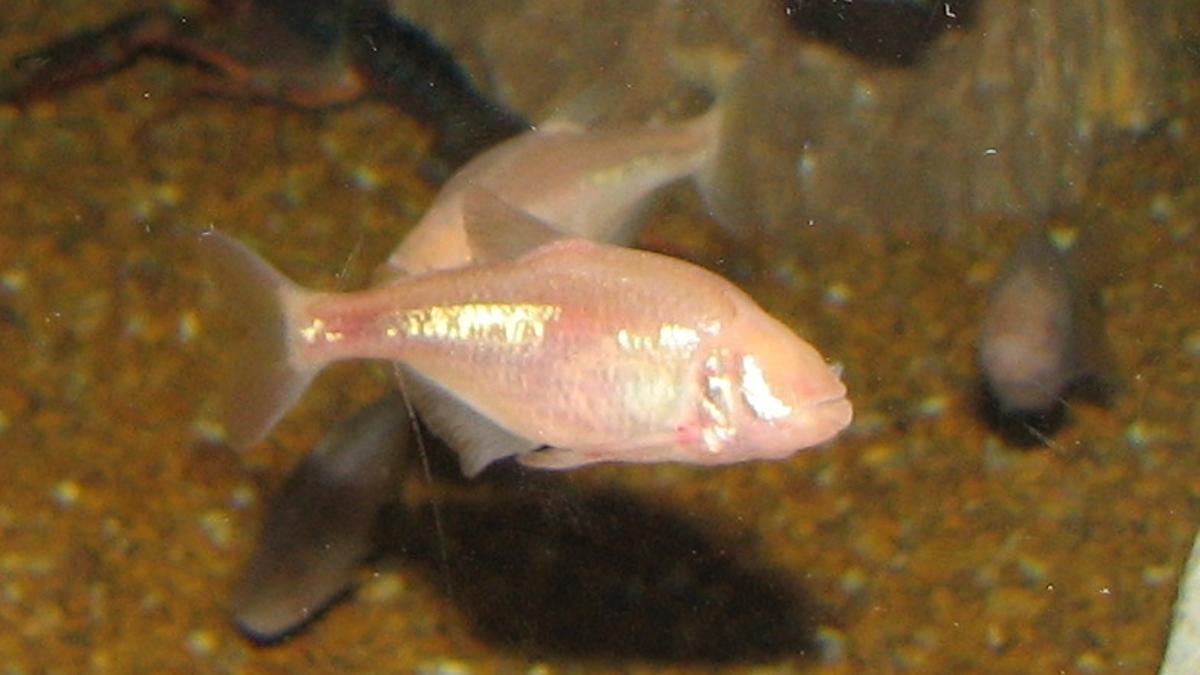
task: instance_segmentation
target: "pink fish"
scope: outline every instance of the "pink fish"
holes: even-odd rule
[[[345,359],[384,359],[401,365],[456,405],[439,407],[436,400],[417,402],[458,453],[465,474],[475,475],[494,460],[516,454],[525,465],[562,469],[598,462],[683,462],[707,465],[788,457],[798,450],[829,440],[848,424],[853,413],[842,382],[817,351],[725,279],[698,266],[662,255],[569,238],[481,190],[464,193],[464,229],[474,265],[397,280],[391,284],[351,293],[320,293],[296,287],[245,246],[212,231],[200,237],[201,248],[217,271],[214,276],[258,324],[229,393],[226,426],[230,443],[243,447],[264,437],[323,366]]]
[[[707,113],[687,121],[660,126],[632,126],[595,130],[562,123],[546,124],[504,142],[472,160],[446,183],[425,215],[375,274],[383,284],[402,276],[455,268],[472,263],[472,255],[464,225],[463,194],[483,188],[517,209],[529,213],[564,233],[611,243],[626,243],[633,237],[636,222],[650,195],[659,187],[689,175],[702,187],[707,186],[717,148],[721,115],[717,102]],[[405,366],[398,366],[396,376],[428,426],[445,440],[451,440],[462,426],[460,419],[471,414],[470,408],[457,404],[455,397],[439,396],[439,390]]]
[[[626,243],[633,236],[632,226],[652,191],[678,179],[693,175],[703,187],[717,149],[721,118],[720,109],[716,103],[708,113],[683,122],[656,127],[645,126],[592,130],[556,123],[521,134],[490,149],[468,163],[445,184],[427,213],[382,266],[379,276],[385,279],[460,266],[471,262],[471,251],[464,228],[463,196],[471,187],[485,189],[505,202],[569,234],[610,243]]]

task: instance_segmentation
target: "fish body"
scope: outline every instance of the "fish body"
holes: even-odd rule
[[[721,110],[715,105],[708,113],[683,122],[657,127],[645,126],[592,130],[561,124],[546,125],[505,141],[470,161],[445,184],[427,213],[382,266],[379,276],[385,279],[466,265],[473,259],[463,225],[463,195],[472,188],[485,189],[507,203],[538,218],[561,231],[589,239],[626,244],[633,235],[632,225],[652,191],[685,176],[695,176],[704,184],[709,163],[716,150]]]
[[[726,280],[695,265],[666,256],[576,239],[554,239],[514,258],[501,257],[454,270],[424,274],[355,293],[313,293],[293,285],[245,247],[215,232],[200,238],[209,258],[224,272],[216,277],[232,288],[261,322],[254,347],[237,372],[241,384],[232,388],[226,430],[235,446],[260,440],[323,366],[342,359],[380,359],[403,364],[515,442],[459,451],[465,473],[472,475],[496,459],[518,453],[525,464],[564,469],[602,461],[716,464],[783,457],[831,438],[849,423],[852,410],[843,385],[818,352]],[[508,243],[528,224],[490,220],[486,229]]]
[[[293,471],[268,508],[254,551],[232,596],[232,612],[239,629],[257,641],[276,641],[317,615],[327,604],[349,585],[354,569],[370,554],[376,514],[395,496],[411,441],[411,423],[399,393],[392,392],[333,428]]]
[[[1081,375],[1079,303],[1074,281],[1062,254],[1051,245],[1044,232],[1038,229],[1023,239],[1009,256],[993,288],[982,325],[979,347],[979,360],[988,389],[1004,414],[1045,412],[1056,406],[1070,383]]]

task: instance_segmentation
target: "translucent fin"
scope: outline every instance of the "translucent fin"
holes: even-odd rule
[[[397,375],[419,415],[428,428],[456,452],[464,475],[472,479],[493,462],[511,456],[524,454],[538,447],[537,443],[518,436],[502,428],[432,381],[407,366],[397,366]]]
[[[719,99],[739,75],[749,57],[742,51],[729,46],[704,46],[680,46],[672,49],[668,56],[672,71],[683,80],[703,88]]]
[[[761,135],[760,111],[761,99],[760,89],[767,77],[762,54],[756,54],[736,60],[718,55],[712,56],[717,62],[710,65],[709,88],[715,99],[708,118],[713,134],[712,147],[704,165],[696,172],[695,181],[709,211],[729,233],[742,237],[761,228],[765,217],[764,205],[758,197],[763,173],[755,143]],[[700,66],[690,64],[683,70],[703,70]],[[692,74],[697,79],[706,79],[698,75]]]
[[[253,555],[237,585],[233,599],[233,617],[241,630],[258,641],[277,640],[303,625],[347,587],[358,564],[372,551],[371,537],[378,513],[394,497],[410,450],[412,436],[408,412],[398,392],[390,393],[333,428],[292,472],[267,511]]]
[[[597,124],[604,113],[611,109],[621,90],[611,85],[591,85],[582,91],[572,94],[565,103],[557,103],[551,106],[553,114],[537,123],[536,130],[545,133],[580,133]]]
[[[727,210],[723,205],[724,196],[720,189],[720,179],[719,164],[723,150],[722,135],[724,120],[724,109],[719,100],[705,113],[688,123],[697,127],[699,132],[709,139],[707,152],[702,163],[693,175],[694,182],[710,214],[719,220]]]
[[[227,443],[241,449],[261,441],[301,395],[315,374],[316,370],[296,367],[289,356],[287,307],[292,299],[305,293],[245,245],[216,231],[208,230],[196,236],[196,246],[209,269],[211,277],[226,299],[231,311],[248,323],[249,329],[233,362],[233,369],[226,383],[224,421]]]
[[[549,118],[543,122],[537,124],[534,131],[542,133],[581,133],[587,130],[585,126],[566,117],[559,117],[557,111],[555,116]]]
[[[521,465],[531,468],[546,470],[565,470],[599,462],[605,460],[597,458],[591,458],[580,452],[572,449],[551,447],[520,455],[517,459]]]
[[[735,230],[749,220],[744,208],[736,202],[743,197],[735,187],[737,182],[748,179],[735,163],[744,150],[729,142],[731,131],[737,136],[742,116],[741,105],[753,105],[743,83],[750,58],[742,51],[720,46],[682,46],[673,50],[669,56],[671,68],[680,78],[708,91],[713,96],[713,103],[706,113],[688,123],[699,127],[698,131],[708,138],[709,151],[704,162],[694,175],[694,180],[710,214],[731,230]]]
[[[463,191],[462,206],[464,228],[475,260],[479,262],[494,260],[516,259],[531,251],[547,244],[568,237],[564,233],[532,215],[506,202],[488,190],[478,187],[469,187]]]

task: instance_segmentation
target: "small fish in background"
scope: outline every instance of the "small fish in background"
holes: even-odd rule
[[[1098,309],[1092,298],[1081,285],[1068,259],[1055,247],[1040,226],[1025,236],[1008,257],[992,288],[978,341],[978,358],[984,381],[984,409],[991,423],[1011,441],[1019,445],[1044,444],[1048,437],[1060,428],[1065,418],[1065,397],[1076,390],[1102,402],[1107,396],[1107,386],[1098,369],[1105,347]]]
[[[657,254],[562,237],[561,233],[477,188],[464,201],[464,221],[476,265],[412,277],[357,293],[315,293],[292,284],[251,250],[213,231],[200,235],[198,244],[215,272],[214,278],[255,326],[228,393],[226,428],[230,444],[243,447],[261,440],[292,405],[321,367],[338,360],[368,358],[400,362],[472,413],[442,427],[460,431],[446,440],[457,451],[465,475],[473,476],[496,459],[517,455],[524,465],[562,469],[598,462],[682,462],[708,465],[788,457],[801,449],[827,441],[849,424],[852,412],[840,379],[818,352],[724,278],[690,263]]]
[[[395,391],[368,406],[330,431],[289,477],[268,508],[256,546],[233,594],[232,607],[233,619],[241,631],[257,642],[268,643],[283,639],[312,619],[348,588],[355,569],[373,550],[372,536],[380,509],[396,498],[412,439],[411,420],[400,393]]]

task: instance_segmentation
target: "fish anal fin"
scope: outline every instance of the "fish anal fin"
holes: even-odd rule
[[[698,454],[690,452],[675,439],[673,433],[661,436],[648,438],[639,443],[610,446],[597,446],[584,449],[557,447],[547,447],[519,455],[517,459],[525,467],[549,470],[568,470],[587,465],[610,462],[626,464],[675,462],[691,464],[710,464],[719,457],[711,454]]]

